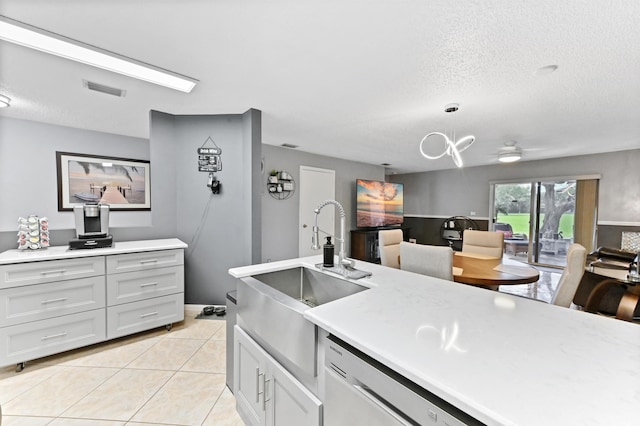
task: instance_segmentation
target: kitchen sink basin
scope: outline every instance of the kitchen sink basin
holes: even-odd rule
[[[286,295],[310,307],[314,307],[326,303],[354,294],[367,289],[366,287],[316,271],[301,267],[257,275],[253,277],[257,280]]]
[[[315,325],[304,318],[304,311],[357,293],[367,289],[367,287],[308,268],[297,267],[289,269],[246,277],[239,280],[237,288],[237,303],[238,325],[242,328],[282,364],[299,377],[312,378],[317,374],[317,329]]]

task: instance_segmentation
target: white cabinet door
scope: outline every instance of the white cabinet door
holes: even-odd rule
[[[268,375],[270,379],[266,396],[267,424],[282,426],[320,426],[320,413],[321,401],[317,398],[287,371],[278,363],[275,360],[268,365]]]
[[[321,402],[237,325],[234,329],[234,384],[238,412],[245,423],[252,425],[283,426],[319,426]]]
[[[265,366],[266,354],[240,327],[234,326],[234,383],[235,395],[237,403],[237,410],[244,422],[248,425],[256,426],[265,424],[265,415],[264,404]]]
[[[20,286],[7,289],[0,289],[0,327],[9,326],[71,314],[105,307],[105,276],[96,276],[87,278],[32,285]]]
[[[107,307],[107,338],[110,339],[119,337],[154,328],[172,324],[184,320],[184,293],[176,294],[143,300],[136,302]]]
[[[107,257],[107,274],[112,274],[126,272],[154,269],[162,267],[178,266],[184,264],[184,249],[175,249],[173,250],[162,250],[146,252],[111,255]]]
[[[39,261],[0,265],[0,288],[7,288],[73,279],[95,276],[100,276],[105,274],[105,258],[102,256],[44,261]]]
[[[109,306],[144,300],[151,298],[178,293],[184,293],[184,265],[172,267],[160,268],[150,270],[129,272],[114,274],[107,275],[107,302]]]
[[[105,340],[105,312],[103,308],[89,311],[66,315],[39,321],[29,322],[12,326],[0,328],[0,367],[23,362],[61,352],[79,347],[93,344]]]

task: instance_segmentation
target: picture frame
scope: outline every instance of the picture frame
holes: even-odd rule
[[[87,203],[98,203],[109,204],[111,210],[141,211],[151,210],[150,193],[150,161],[104,156],[64,152],[56,152],[57,171],[58,211],[71,211],[75,206]]]

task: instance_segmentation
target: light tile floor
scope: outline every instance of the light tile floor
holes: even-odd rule
[[[221,426],[244,425],[235,410],[235,398],[226,386],[226,329],[224,320],[194,319],[202,308],[188,305],[185,310],[185,321],[174,325],[171,332],[161,328],[29,362],[23,372],[17,373],[14,366],[0,369],[0,403],[2,407],[2,426],[39,426],[43,425],[96,426],[123,426],[184,425]]]

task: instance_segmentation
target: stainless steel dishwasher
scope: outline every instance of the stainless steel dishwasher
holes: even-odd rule
[[[373,426],[393,426],[440,425],[444,426],[479,425],[483,424],[440,398],[415,384],[363,353],[330,334],[327,338],[325,349],[325,381],[324,426],[352,425]]]

